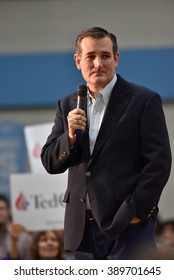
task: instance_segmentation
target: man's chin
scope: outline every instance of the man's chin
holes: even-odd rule
[[[100,83],[104,84],[107,84],[107,79],[103,76],[95,76],[94,80],[93,78],[94,83],[97,83],[102,84]]]

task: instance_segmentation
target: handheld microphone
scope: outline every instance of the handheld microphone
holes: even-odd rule
[[[77,90],[77,108],[79,108],[83,110],[85,110],[86,102],[87,90],[87,86],[85,84],[81,84],[81,86],[80,84]]]
[[[83,110],[85,110],[86,104],[87,88],[88,87],[84,84],[83,84],[79,85],[79,86],[77,90],[77,108],[79,108]],[[81,130],[76,130],[75,133],[77,135],[81,133]]]

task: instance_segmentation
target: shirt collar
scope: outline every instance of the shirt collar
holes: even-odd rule
[[[117,78],[116,73],[110,83],[106,85],[103,89],[100,90],[100,92],[103,96],[104,103],[107,103],[113,88],[117,80]]]
[[[113,88],[117,80],[117,78],[116,73],[113,78],[104,88],[100,90],[100,94],[102,94],[104,103],[107,103],[108,101]],[[89,92],[88,90],[88,96],[92,97],[91,96]]]

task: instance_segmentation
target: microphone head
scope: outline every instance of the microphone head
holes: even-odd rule
[[[80,86],[79,84],[77,91],[77,95],[81,97],[86,97],[87,95],[87,86],[85,84],[81,84]]]

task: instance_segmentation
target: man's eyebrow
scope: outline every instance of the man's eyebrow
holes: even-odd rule
[[[86,56],[87,55],[95,54],[94,50],[93,52],[87,52]]]
[[[90,52],[86,52],[88,53],[85,55],[89,55],[97,53],[94,51]],[[109,54],[111,53],[107,51],[103,51],[100,53],[105,54]]]

